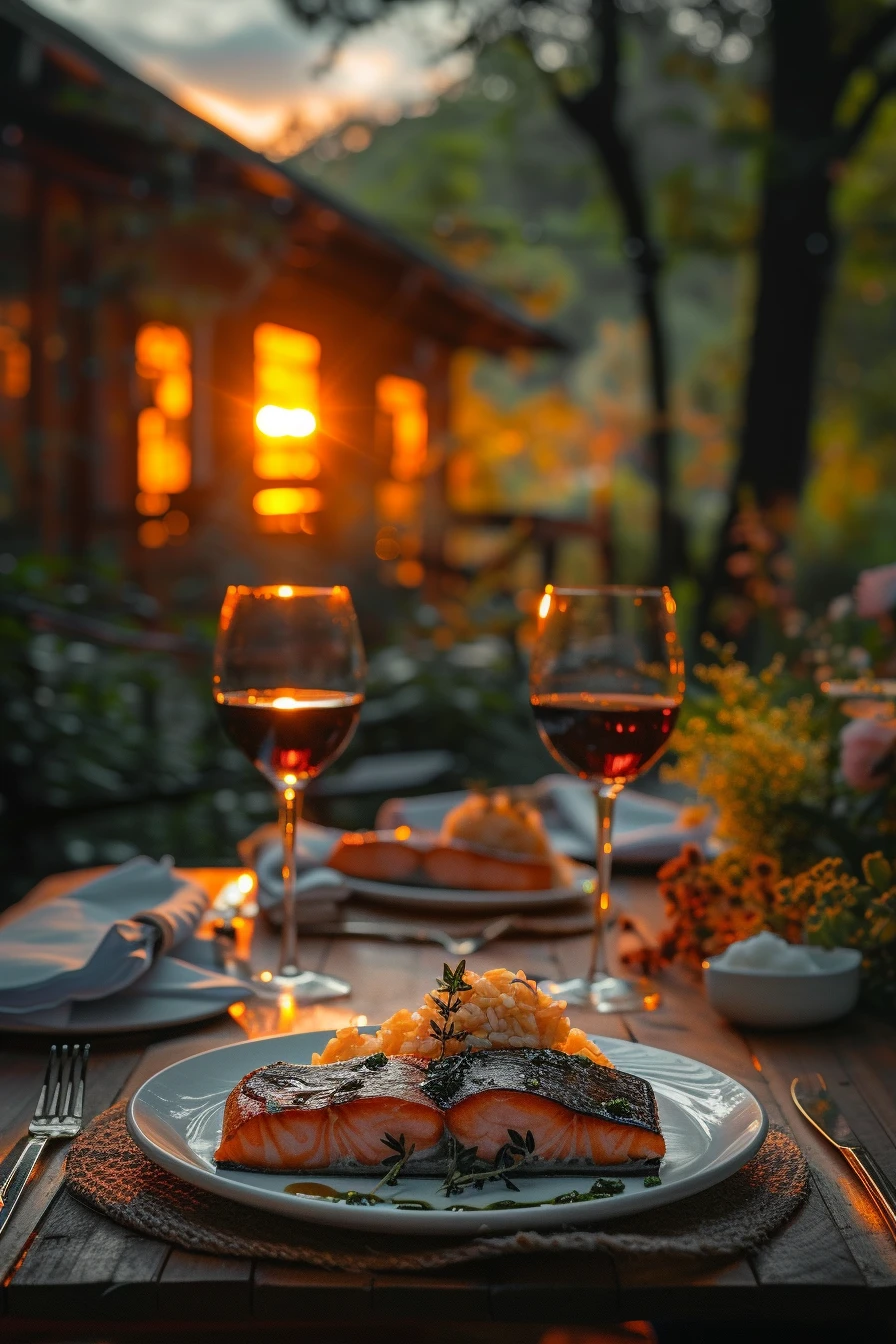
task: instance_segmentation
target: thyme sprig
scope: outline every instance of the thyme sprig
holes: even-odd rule
[[[471,1033],[466,1030],[458,1030],[455,1023],[452,1019],[462,1006],[461,993],[473,989],[464,980],[465,960],[461,960],[453,971],[445,962],[443,969],[443,976],[438,980],[436,991],[428,995],[441,1022],[430,1019],[430,1036],[440,1043],[439,1059],[443,1058],[449,1041],[454,1040],[461,1043]],[[445,995],[445,999],[438,997],[440,994]]]
[[[493,1166],[478,1157],[477,1147],[465,1147],[452,1138],[449,1171],[438,1191],[449,1197],[461,1193],[471,1185],[478,1190],[482,1190],[486,1182],[501,1180],[507,1189],[519,1193],[519,1187],[509,1178],[509,1172],[517,1170],[535,1150],[535,1140],[530,1130],[524,1137],[515,1130],[508,1129],[508,1141],[496,1153]]]
[[[406,1146],[405,1137],[402,1133],[397,1139],[387,1132],[380,1141],[394,1154],[397,1154],[397,1161],[390,1156],[383,1159],[383,1164],[390,1164],[386,1173],[369,1193],[369,1197],[373,1195],[384,1185],[395,1186],[398,1182],[399,1176],[404,1167],[413,1155],[415,1150],[415,1144],[411,1143],[409,1150]]]

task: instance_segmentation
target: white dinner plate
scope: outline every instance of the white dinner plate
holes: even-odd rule
[[[40,1014],[26,1015],[0,1014],[0,1031],[32,1035],[99,1037],[170,1028],[200,1023],[226,1013],[229,1005],[204,1003],[194,994],[153,999],[116,995],[108,999],[73,1003],[67,1022],[50,1021],[48,1014],[43,1022]],[[252,987],[248,985],[243,994],[234,994],[234,1003],[253,994]]]
[[[483,1207],[497,1200],[535,1201],[553,1198],[574,1189],[585,1192],[594,1178],[578,1175],[516,1176],[521,1193],[512,1195],[496,1184],[449,1199],[436,1195],[438,1179],[403,1179],[395,1190],[381,1189],[390,1198],[425,1200],[435,1207],[429,1210],[406,1210],[386,1204],[368,1206],[326,1202],[312,1196],[287,1194],[284,1186],[301,1178],[297,1174],[218,1171],[212,1158],[221,1133],[224,1102],[229,1092],[248,1071],[277,1060],[306,1064],[325,1044],[331,1033],[315,1032],[258,1039],[212,1050],[169,1066],[144,1083],[128,1104],[127,1121],[132,1138],[149,1158],[184,1180],[220,1196],[264,1210],[301,1220],[369,1232],[434,1235],[491,1233],[602,1221],[667,1204],[708,1188],[735,1172],[757,1152],[767,1132],[767,1116],[757,1099],[740,1083],[707,1065],[681,1055],[633,1043],[598,1037],[591,1037],[618,1067],[646,1078],[655,1090],[667,1151],[660,1170],[661,1185],[645,1188],[644,1175],[624,1177],[625,1191],[610,1198],[575,1204],[492,1210]],[[337,1189],[372,1190],[377,1177],[321,1178]],[[448,1204],[474,1204],[474,1211],[449,1211]]]
[[[578,900],[591,891],[596,874],[594,869],[585,865],[575,864],[575,879],[567,885],[539,891],[463,889],[419,885],[364,879],[343,874],[346,883],[353,892],[392,906],[400,906],[419,910],[450,911],[460,909],[516,912],[524,908],[534,908],[562,904]]]

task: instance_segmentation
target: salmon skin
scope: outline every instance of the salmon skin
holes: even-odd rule
[[[237,1169],[371,1174],[396,1155],[383,1142],[385,1135],[404,1136],[407,1149],[414,1143],[416,1151],[404,1169],[411,1175],[441,1174],[445,1160],[436,1153],[445,1147],[443,1119],[438,1105],[421,1090],[427,1061],[381,1054],[328,1065],[305,1065],[280,1062],[264,1066],[245,1076],[229,1095],[225,1105],[222,1136],[214,1158],[220,1167]]]
[[[222,1137],[214,1158],[221,1168],[345,1175],[382,1174],[395,1155],[383,1139],[404,1137],[406,1148],[416,1147],[402,1171],[409,1176],[445,1176],[456,1144],[476,1150],[478,1158],[491,1162],[507,1143],[511,1132],[533,1135],[534,1146],[519,1175],[576,1172],[586,1174],[655,1171],[665,1151],[652,1087],[641,1078],[551,1049],[494,1049],[463,1053],[432,1062],[417,1056],[374,1055],[326,1065],[270,1064],[247,1075],[231,1092],[225,1105]]]
[[[533,1134],[534,1152],[525,1162],[525,1172],[532,1174],[576,1170],[585,1173],[655,1170],[666,1151],[653,1090],[644,1079],[551,1049],[496,1049],[464,1053],[432,1063],[427,1071],[421,1090],[442,1108],[448,1133],[464,1147],[476,1147],[480,1158],[491,1161],[508,1141],[508,1131]]]

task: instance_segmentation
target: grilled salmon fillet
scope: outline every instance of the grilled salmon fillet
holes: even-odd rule
[[[249,1074],[232,1090],[225,1105],[222,1137],[214,1158],[222,1166],[254,1170],[359,1173],[381,1167],[394,1153],[383,1142],[386,1135],[403,1136],[406,1148],[416,1150],[404,1169],[408,1175],[446,1175],[451,1158],[452,1139],[490,1162],[508,1141],[510,1131],[534,1136],[534,1150],[525,1162],[526,1173],[654,1170],[665,1152],[653,1090],[644,1079],[551,1049],[495,1049],[464,1053],[432,1062],[417,1056],[373,1055],[327,1065],[270,1064]]]
[[[348,1171],[381,1166],[390,1154],[383,1142],[384,1135],[404,1136],[407,1149],[415,1144],[414,1170],[423,1175],[426,1155],[442,1141],[444,1126],[440,1107],[421,1090],[427,1061],[378,1055],[329,1065],[270,1064],[248,1074],[230,1094],[225,1105],[222,1136],[214,1158],[220,1166],[260,1170],[297,1171]]]
[[[644,1079],[552,1050],[489,1050],[461,1054],[430,1064],[422,1090],[442,1107],[447,1132],[465,1147],[476,1147],[480,1158],[491,1160],[508,1140],[508,1131],[531,1132],[536,1146],[527,1168],[543,1171],[575,1169],[593,1171],[633,1164],[638,1168],[653,1168],[666,1153],[653,1090]]]

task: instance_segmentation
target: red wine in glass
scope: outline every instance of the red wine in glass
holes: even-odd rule
[[[571,692],[532,695],[531,701],[538,731],[551,753],[566,770],[588,780],[614,779],[625,784],[647,770],[665,749],[679,714],[679,701],[659,695]]]
[[[222,692],[217,702],[218,717],[227,736],[273,784],[306,782],[316,777],[341,751],[354,734],[363,701],[361,694],[312,689],[279,688],[271,692]]]
[[[609,909],[614,801],[622,788],[645,772],[666,750],[676,723],[684,690],[684,664],[675,629],[675,603],[668,588],[641,588],[611,585],[591,589],[555,588],[549,584],[540,603],[538,628],[530,668],[530,699],[539,735],[564,770],[592,784],[596,800],[597,828],[594,933],[588,974],[549,988],[572,1003],[590,1004],[600,1012],[629,1011],[657,1004],[659,998],[608,972],[604,932],[605,914]]]
[[[298,967],[296,916],[296,837],[305,787],[339,755],[353,735],[361,710],[366,669],[363,647],[349,591],[342,585],[326,588],[282,584],[257,587],[230,586],[221,609],[214,661],[213,696],[222,730],[274,787],[278,795],[283,856],[283,916],[278,970],[261,972],[258,984],[302,1003],[349,994],[350,986],[342,979]]]

